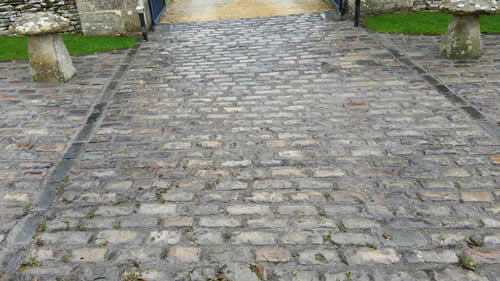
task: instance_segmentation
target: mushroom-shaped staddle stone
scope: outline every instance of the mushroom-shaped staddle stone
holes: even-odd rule
[[[481,55],[481,39],[479,15],[496,13],[498,6],[498,0],[441,0],[439,7],[441,11],[454,14],[449,24],[447,32],[444,34],[441,45],[440,50],[442,54],[451,59],[465,59],[476,58]]]
[[[63,17],[53,13],[49,12],[39,12],[35,13],[29,13],[24,15],[17,20],[10,26],[11,32],[21,35],[38,35],[56,33],[63,31],[70,26],[70,21]]]
[[[28,13],[19,18],[9,29],[12,33],[20,35],[28,35],[28,50],[30,66],[30,70],[34,81],[51,82],[65,82],[72,78],[76,73],[72,63],[71,58],[58,32],[64,31],[71,23],[65,18],[50,12]]]

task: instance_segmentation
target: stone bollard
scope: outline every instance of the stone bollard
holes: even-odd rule
[[[442,0],[439,5],[439,9],[444,12],[452,13],[453,16],[449,24],[447,32],[443,36],[442,42],[440,48],[440,52],[449,59],[467,59],[478,58],[481,54],[481,37],[479,16],[485,14],[494,14],[497,9],[497,0]]]
[[[63,41],[59,33],[71,25],[69,20],[50,12],[39,12],[26,14],[19,18],[9,29],[11,33],[28,36],[28,50],[31,75],[34,81],[51,82],[65,82],[69,80],[77,73],[73,66],[71,58]]]

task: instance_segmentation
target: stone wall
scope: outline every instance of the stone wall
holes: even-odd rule
[[[361,15],[365,16],[399,11],[404,12],[412,11],[429,10],[437,9],[440,0],[361,0]],[[345,5],[346,5],[345,9],[347,13],[353,15],[355,7],[355,0],[346,0]]]
[[[81,31],[80,19],[76,5],[74,0],[0,0],[0,34],[6,34],[10,25],[20,16],[24,13],[29,12],[48,11],[52,11],[70,20],[71,22],[71,26],[68,31],[73,32],[77,32]]]
[[[100,35],[107,34],[124,34],[140,32],[141,28],[138,14],[136,13],[137,0],[76,0],[76,2],[80,16],[82,28],[84,34]],[[145,4],[145,14],[148,25],[151,23],[151,19],[147,0],[143,0]]]
[[[439,4],[440,0],[415,0],[413,4],[413,10],[424,10],[437,9]]]

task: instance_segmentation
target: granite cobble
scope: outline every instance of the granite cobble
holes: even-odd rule
[[[441,83],[445,84],[461,98],[471,105],[476,108],[488,119],[492,122],[500,126],[500,113],[498,110],[498,103],[500,99],[499,85],[500,77],[498,72],[500,55],[491,46],[498,46],[498,35],[490,34],[483,34],[482,38],[485,47],[483,54],[480,59],[455,61],[447,59],[439,55],[439,48],[440,36],[424,35],[396,35],[382,34],[381,36],[390,41],[390,45],[398,49],[416,64],[424,69],[429,76],[437,80],[430,83]],[[470,113],[474,116],[475,112]]]
[[[24,230],[21,226],[26,220],[26,216],[36,209],[51,174],[72,147],[71,143],[84,125],[88,113],[117,69],[120,62],[127,52],[121,50],[111,52],[72,57],[79,75],[66,84],[43,84],[31,82],[27,61],[5,61],[0,63],[0,90],[2,119],[0,123],[0,162],[1,168],[0,175],[0,239],[0,256],[4,265],[9,261],[3,257],[7,252],[21,245],[17,243],[15,237]]]
[[[130,65],[102,112],[103,116],[60,183],[56,199],[44,214],[32,244],[23,252],[23,271],[6,272],[6,278],[50,280],[66,278],[70,280],[182,280],[329,280],[497,280],[499,263],[498,186],[500,179],[496,157],[500,152],[499,139],[416,70],[420,58],[409,55],[413,47],[398,41],[399,35],[376,35],[347,21],[334,21],[327,14],[318,13],[278,17],[158,25],[149,42],[141,44],[130,61]],[[483,63],[496,64],[494,43],[499,36],[487,35]],[[435,71],[427,70],[427,75],[440,79],[445,87],[461,95]],[[466,256],[475,263],[476,271],[462,268]],[[497,91],[494,83],[483,84],[480,93]],[[50,155],[62,155],[64,149],[49,145]],[[433,48],[419,48],[422,54],[433,53]],[[492,120],[494,115],[485,109],[484,114]],[[67,149],[72,141],[60,141]],[[444,63],[439,73],[449,70]],[[27,130],[44,130],[42,125]],[[436,58],[429,61],[437,67]],[[33,214],[28,211],[25,221]]]

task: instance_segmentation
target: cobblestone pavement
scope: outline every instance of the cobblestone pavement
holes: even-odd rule
[[[151,41],[129,52],[130,67],[114,90],[104,92],[108,95],[90,142],[82,142],[82,153],[74,153],[69,172],[51,171],[58,192],[50,208],[35,209],[26,213],[39,219],[32,243],[17,255],[22,271],[4,255],[5,280],[134,280],[138,280],[301,281],[396,280],[405,281],[500,280],[500,147],[495,124],[495,104],[479,103],[436,71],[441,68],[460,77],[470,68],[479,69],[477,62],[451,64],[437,58],[425,58],[434,50],[432,37],[401,39],[393,35],[379,35],[352,27],[352,22],[333,21],[326,14],[313,14],[159,26]],[[495,44],[500,36],[486,36],[484,76],[498,72],[500,62]],[[496,82],[477,83],[481,100],[498,101]],[[0,245],[12,253],[12,241],[26,232],[13,230]],[[411,42],[424,46],[416,52]],[[486,118],[474,118],[478,113]]]
[[[500,112],[499,108],[500,100],[500,55],[497,48],[500,43],[498,35],[483,35],[484,44],[483,55],[480,59],[467,61],[452,61],[445,59],[439,55],[440,36],[408,35],[393,35],[383,34],[384,39],[388,41],[388,45],[395,47],[402,51],[414,62],[425,69],[432,76],[448,86],[464,100],[471,105],[475,107],[483,113],[485,117],[500,126]]]
[[[126,56],[126,51],[119,50],[111,52],[72,57],[78,72],[77,76],[68,83],[59,85],[50,83],[40,84],[31,82],[27,60],[0,62],[0,111],[2,115],[0,124],[0,258],[6,253],[7,249],[13,250],[31,241],[31,235],[24,237],[18,237],[18,233],[22,232],[21,226],[32,217],[27,215],[36,207],[36,202],[40,202],[41,195],[51,170],[60,163],[65,151],[69,149],[72,141],[77,141],[81,136],[77,134],[85,125],[88,112],[101,95],[104,88],[118,70],[120,63]],[[9,231],[16,230],[11,236],[9,240]],[[8,259],[2,259],[4,267]]]

